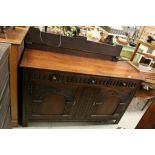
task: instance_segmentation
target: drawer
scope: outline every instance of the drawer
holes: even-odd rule
[[[11,115],[10,106],[8,106],[7,111],[5,115],[5,117],[2,127],[2,129],[11,129],[12,127],[11,119]]]
[[[29,73],[29,80],[33,82],[36,81],[40,82],[57,83],[61,83],[81,85],[92,86],[110,87],[125,88],[134,89],[138,86],[140,82],[138,80],[124,79],[108,77],[95,76],[89,75],[85,75],[75,74],[59,72],[53,71],[53,72],[37,70],[31,70]]]
[[[4,62],[0,64],[0,95],[1,93],[3,88],[5,83],[6,83],[7,80],[9,76],[9,61],[8,63],[9,59],[8,61],[8,56],[6,56],[3,61]]]
[[[10,92],[9,83],[7,79],[4,89],[4,90],[0,97],[0,127],[1,127],[5,118],[5,115],[7,111],[7,109],[10,104]]]
[[[6,57],[10,54],[9,53],[10,44],[6,43],[0,43],[0,67],[3,62],[5,57]]]

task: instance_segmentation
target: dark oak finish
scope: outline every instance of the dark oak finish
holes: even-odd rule
[[[88,58],[76,56],[71,55],[52,52],[46,52],[39,50],[29,49],[25,49],[24,55],[22,59],[22,61],[20,65],[22,67],[30,68],[43,69],[49,70],[66,72],[84,74],[100,76],[118,77],[121,78],[135,79],[142,80],[142,77],[140,73],[131,66],[131,65],[124,61],[120,62],[121,61],[115,62],[114,62],[106,60],[100,60],[92,58]]]
[[[85,37],[81,36],[74,37],[70,37],[61,35],[54,34],[40,31],[38,28],[30,27],[29,31],[25,40],[26,46],[29,48],[31,48],[43,50],[53,51],[60,53],[65,53],[69,54],[78,55],[86,57],[91,57],[101,59],[106,59],[114,61],[117,61],[120,55],[121,49],[122,51],[122,46],[118,45],[111,45],[103,43],[90,41]]]
[[[22,95],[23,99],[21,103],[22,103],[22,125],[27,126],[29,121],[99,121],[109,123],[118,123],[125,111],[128,105],[132,99],[136,91],[139,87],[141,83],[141,75],[135,70],[126,62],[114,62],[103,60],[98,60],[91,58],[86,58],[64,54],[51,52],[47,52],[29,49],[26,49],[23,56],[22,61],[20,65],[22,74],[22,78],[21,81],[23,82]]]

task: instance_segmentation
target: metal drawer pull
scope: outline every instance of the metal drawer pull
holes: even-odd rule
[[[124,101],[123,103],[120,103],[120,105],[125,105]]]
[[[124,82],[122,83],[124,87],[125,86],[128,85]]]
[[[57,80],[57,79],[56,75],[53,75],[52,78],[52,80]]]
[[[32,102],[37,103],[42,103],[44,101],[37,99],[39,100],[35,99],[37,100],[32,100]]]
[[[71,105],[75,105],[76,103],[76,101],[65,101],[65,103]]]
[[[91,80],[91,83],[95,84],[97,82],[95,80]]]
[[[92,79],[90,79],[89,82],[91,84],[95,84],[96,82],[96,80]]]
[[[97,102],[94,104],[99,105],[103,104],[103,102]]]

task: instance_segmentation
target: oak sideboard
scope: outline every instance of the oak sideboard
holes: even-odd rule
[[[96,121],[104,123],[118,123],[135,94],[135,93],[139,88],[141,84],[142,78],[140,74],[127,62],[123,61],[114,62],[106,60],[101,60],[92,58],[88,58],[66,54],[54,52],[55,51],[47,51],[32,49],[25,49],[23,57],[20,66],[20,81],[22,82],[21,89],[21,97],[20,106],[22,110],[22,126],[28,126],[28,123],[32,121],[78,121],[82,122],[86,121],[89,122]]]

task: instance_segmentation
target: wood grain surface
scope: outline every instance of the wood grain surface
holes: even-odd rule
[[[10,30],[5,34],[6,38],[0,38],[0,42],[5,42],[13,44],[21,44],[23,40],[23,39],[27,33],[29,28],[28,27],[24,28],[26,27],[16,27],[16,29],[14,30]]]
[[[32,68],[59,71],[84,74],[92,75],[105,76],[116,77],[134,79],[142,80],[142,75],[135,69],[129,64],[127,62],[123,61],[114,62],[106,60],[102,60],[91,58],[85,58],[83,57],[70,55],[52,52],[38,50],[32,49],[25,49],[24,53],[20,67]]]
[[[27,27],[16,27],[16,29],[14,30],[10,30],[7,32],[6,33],[6,38],[0,38],[0,42],[11,43],[11,49],[9,58],[10,68],[10,83],[11,101],[11,111],[12,123],[13,127],[19,126],[18,125],[18,78],[17,73],[18,75],[18,71],[17,67],[23,51],[24,47],[24,39],[27,33],[29,28]]]
[[[153,102],[148,108],[140,120],[136,127],[136,129],[154,129],[155,127],[155,102],[153,99]]]

